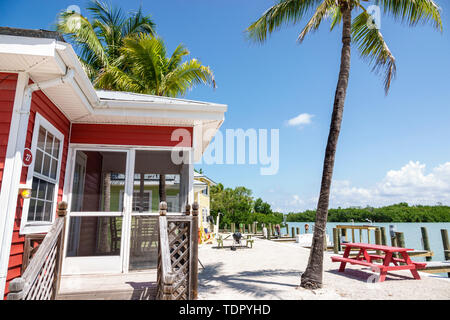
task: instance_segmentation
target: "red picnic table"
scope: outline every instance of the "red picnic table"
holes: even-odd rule
[[[414,278],[420,280],[420,276],[417,271],[419,269],[423,269],[426,267],[426,263],[412,261],[408,255],[408,251],[412,251],[413,249],[380,245],[361,243],[344,243],[341,245],[346,247],[343,256],[332,256],[331,258],[333,262],[341,262],[339,272],[344,272],[347,263],[361,265],[370,267],[374,270],[379,269],[380,273],[379,282],[383,282],[388,271],[405,270],[410,270]],[[348,257],[352,249],[359,249],[357,256],[353,258]],[[377,254],[370,254],[366,251],[369,250],[383,251],[385,255]],[[402,258],[397,258],[393,257],[393,253],[399,253]],[[377,264],[373,262],[375,260],[382,260],[384,264]]]

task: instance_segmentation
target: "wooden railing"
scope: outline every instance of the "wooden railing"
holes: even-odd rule
[[[192,300],[197,298],[198,282],[198,204],[194,202],[192,213],[189,205],[186,206],[186,212],[183,214],[177,214],[167,215],[167,204],[161,201],[160,206],[159,229],[158,262],[157,279],[157,294],[156,299],[161,300]]]
[[[58,215],[50,230],[45,236],[34,255],[29,262],[21,277],[12,280],[9,285],[9,292],[7,296],[8,300],[54,300],[59,288],[61,266],[65,224],[67,209],[67,202],[59,202],[57,211]]]

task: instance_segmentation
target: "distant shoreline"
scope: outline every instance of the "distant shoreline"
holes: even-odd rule
[[[329,209],[327,222],[344,222],[367,223],[368,221],[385,223],[394,222],[444,222],[450,222],[450,206],[437,205],[433,206],[425,206],[421,205],[409,206],[406,202],[377,208],[371,207],[361,208],[357,207]],[[286,222],[308,222],[315,221],[316,210],[307,210],[299,213],[288,213],[286,216]]]

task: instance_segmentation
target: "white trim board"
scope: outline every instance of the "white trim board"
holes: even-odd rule
[[[57,167],[54,192],[53,197],[53,204],[51,216],[51,221],[39,223],[28,223],[28,215],[30,199],[24,199],[21,221],[20,234],[40,233],[44,233],[49,231],[55,219],[55,215],[58,197],[62,157],[64,146],[64,135],[57,129],[46,119],[40,114],[36,112],[32,138],[31,151],[33,155],[33,160],[28,168],[26,185],[31,189],[34,175],[34,164],[36,157],[36,151],[39,133],[39,129],[41,126],[50,133],[60,140],[60,144]]]
[[[23,73],[19,73],[17,81],[10,127],[1,188],[0,195],[0,211],[8,214],[0,214],[0,297],[3,298],[5,287],[13,230],[13,225],[16,212],[18,190],[20,182],[20,177],[22,169],[22,160],[23,150],[25,143],[26,131],[28,126],[29,110],[31,103],[31,97],[25,97],[25,93],[29,79],[28,74]]]

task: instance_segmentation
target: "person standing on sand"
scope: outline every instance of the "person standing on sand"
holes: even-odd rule
[[[263,237],[267,239],[268,237],[268,232],[266,227],[264,224],[263,228],[262,232],[263,230]]]
[[[281,229],[279,224],[276,224],[275,228],[277,233],[277,237],[281,237]]]

